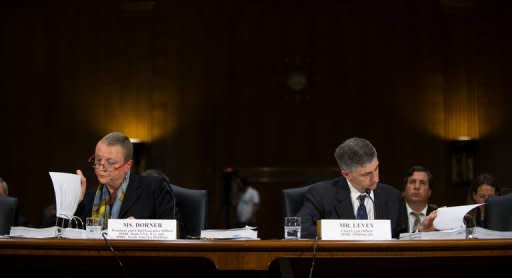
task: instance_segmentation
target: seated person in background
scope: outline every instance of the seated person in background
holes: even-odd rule
[[[175,219],[174,205],[175,199],[173,190],[162,176],[138,176],[131,172],[133,151],[133,146],[128,137],[119,132],[112,132],[103,137],[96,145],[95,153],[90,159],[99,183],[97,187],[86,191],[86,179],[81,170],[77,170],[77,174],[81,176],[81,185],[82,189],[81,200],[76,215],[84,219],[90,216],[104,218],[106,224],[109,218],[118,219],[126,218],[147,219]]]
[[[224,170],[223,176],[225,195],[225,209],[227,224],[228,227],[242,227],[247,225],[252,226],[257,226],[256,219],[257,212],[260,204],[260,194],[256,189],[249,185],[248,179],[239,175],[239,170],[229,167]]]
[[[500,193],[500,189],[495,179],[492,175],[487,173],[483,173],[476,177],[468,195],[468,204],[484,204],[486,199],[490,197],[498,196]],[[485,227],[485,204],[473,209],[469,214],[472,218],[474,225],[481,227]]]
[[[360,219],[389,219],[391,223],[392,236],[396,238],[399,236],[403,206],[400,191],[389,185],[379,183],[379,163],[374,146],[366,139],[354,137],[347,140],[337,147],[335,155],[342,176],[332,180],[319,182],[313,185],[306,194],[303,206],[296,215],[302,218],[302,233],[305,238],[316,238],[316,220],[325,219]],[[437,214],[433,213],[424,219],[424,221],[420,227],[420,231],[433,230],[433,220]]]
[[[243,226],[247,225],[252,226],[257,226],[256,219],[256,214],[259,207],[260,201],[260,196],[258,191],[254,188],[248,184],[247,178],[243,177],[235,177],[232,181],[234,187],[238,188],[238,194],[237,198],[236,207],[237,222],[239,226]]]
[[[431,186],[433,182],[433,176],[427,169],[422,166],[412,166],[407,172],[403,180],[404,189],[402,193],[404,209],[403,208],[402,223],[402,233],[406,233],[417,232],[420,224],[425,218],[428,215],[438,207],[428,203],[431,193]]]

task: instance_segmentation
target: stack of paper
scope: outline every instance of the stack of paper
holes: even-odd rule
[[[55,172],[49,172],[52,181],[56,200],[56,216],[62,218],[69,220],[71,223],[75,222],[76,226],[83,227],[83,225],[78,225],[77,221],[82,222],[79,218],[74,217],[74,214],[79,202],[81,191],[80,180],[80,176],[75,174]],[[72,238],[86,238],[86,234],[85,230],[72,228],[67,228],[55,226],[46,228],[34,228],[19,226],[13,226],[10,231],[10,236],[14,237],[37,238],[51,238],[55,237]]]
[[[36,238],[53,238],[57,237],[77,239],[86,238],[86,234],[85,230],[72,228],[63,228],[55,226],[50,227],[46,228],[34,228],[19,226],[12,226],[10,232],[11,237]]]
[[[228,229],[216,229],[202,230],[200,235],[201,239],[258,239],[257,232],[255,227],[246,226],[242,228]]]
[[[426,240],[441,239],[466,239],[467,237],[466,232],[467,234],[466,228],[462,228],[458,229],[427,232],[407,233],[402,233],[399,238],[405,240],[409,240],[422,239]],[[497,239],[512,238],[512,231],[496,231],[487,229],[480,227],[469,228],[472,229],[471,237],[475,239]]]
[[[475,204],[471,205],[467,205],[450,207],[442,207],[437,210],[437,216],[433,223],[434,227],[439,231],[410,233],[402,233],[398,238],[407,240],[414,239],[464,239],[468,238],[489,239],[512,238],[512,231],[510,232],[494,231],[479,227],[467,228],[464,222],[464,217],[470,210],[482,204]]]
[[[10,232],[10,236],[15,237],[37,238],[48,238],[57,237],[59,233],[58,230],[56,226],[45,228],[33,228],[21,226],[12,226]]]

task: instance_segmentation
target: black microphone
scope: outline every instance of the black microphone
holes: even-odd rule
[[[475,221],[473,215],[472,215],[469,213],[465,215],[463,219],[463,223],[465,224],[466,228],[465,230],[466,234],[466,239],[472,239],[474,238],[473,231],[474,233]]]
[[[373,199],[370,194],[371,193],[371,189],[369,188],[365,188],[365,193],[372,202],[373,208],[374,219],[376,218],[375,215],[375,203]]]
[[[370,188],[365,188],[365,190],[364,190],[367,195],[370,196],[371,190]]]
[[[123,277],[126,272],[126,268],[125,267],[114,248],[113,248],[111,240],[107,237],[107,232],[102,232],[101,235],[103,236],[104,240],[107,244],[115,258],[119,265],[121,273]]]

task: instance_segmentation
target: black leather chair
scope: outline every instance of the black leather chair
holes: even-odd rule
[[[0,199],[0,235],[9,235],[11,226],[15,225],[17,216],[18,199],[14,197],[2,196]]]
[[[303,205],[305,195],[307,191],[311,185],[301,187],[284,189],[282,190],[283,196],[283,203],[284,215],[285,217],[290,216],[295,216]]]
[[[302,206],[303,206],[305,194],[311,185],[306,186],[293,188],[282,189],[283,199],[283,211],[284,217],[292,216],[296,216]],[[279,258],[278,260],[280,269],[281,277],[296,277],[291,262],[289,258]]]
[[[493,197],[486,199],[485,210],[485,218],[486,228],[493,230],[502,231],[512,231],[512,193],[510,193],[505,195]]]
[[[208,190],[190,189],[174,185],[171,185],[176,197],[176,203],[177,219],[180,224],[180,237],[183,238],[191,237],[195,238],[200,236],[200,231],[207,228],[208,206],[207,202],[208,198]]]

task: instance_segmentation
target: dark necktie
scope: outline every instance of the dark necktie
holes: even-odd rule
[[[421,217],[422,213],[418,213],[411,211],[410,214],[414,216],[414,221],[413,226],[411,232],[413,232],[413,233],[418,231],[419,226],[421,222],[420,215]]]
[[[356,218],[359,219],[368,219],[368,216],[366,208],[364,203],[366,196],[365,194],[362,194],[357,197],[357,198],[359,201],[359,206],[357,210],[357,213]]]

